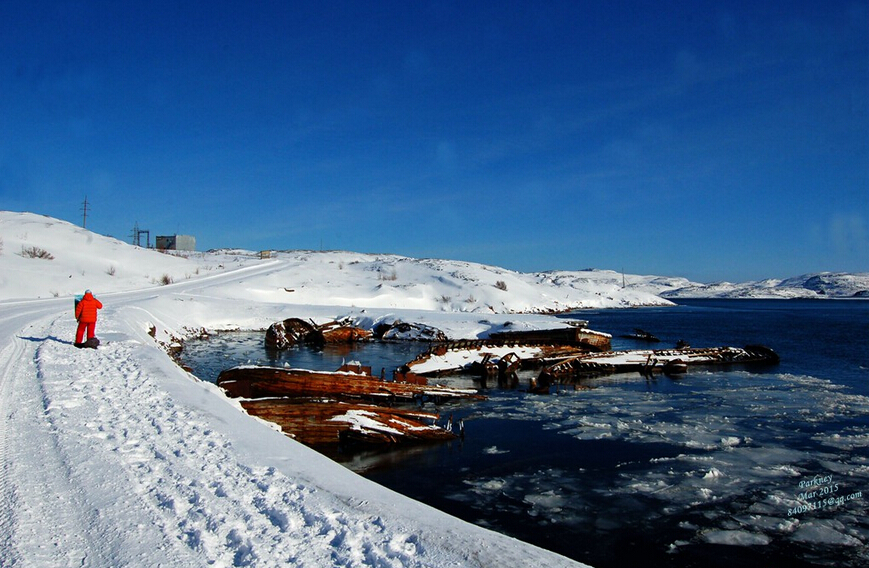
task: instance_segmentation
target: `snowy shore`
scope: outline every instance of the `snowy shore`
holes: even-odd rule
[[[176,366],[150,335],[166,341],[189,326],[257,328],[288,315],[326,319],[346,314],[353,307],[328,305],[326,295],[316,305],[294,306],[272,303],[263,298],[267,282],[278,283],[291,261],[223,258],[223,266],[208,266],[204,255],[193,261],[136,249],[58,221],[37,216],[3,213],[0,217],[4,250],[0,251],[2,297],[30,298],[3,301],[0,305],[0,409],[0,563],[4,566],[501,566],[578,566],[571,560],[459,520],[373,484],[245,414],[212,385],[196,379]],[[89,286],[105,304],[96,330],[103,343],[98,350],[77,350],[72,345],[75,323],[65,280],[75,280],[74,291]],[[52,259],[21,256],[27,246],[50,252]],[[149,282],[165,273],[178,282],[164,286]],[[480,324],[456,323],[452,331],[473,332]],[[447,324],[451,315],[444,311],[431,319]],[[381,307],[383,317],[395,310]]]

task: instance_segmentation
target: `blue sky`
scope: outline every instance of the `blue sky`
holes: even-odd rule
[[[88,229],[129,241],[134,224],[155,234],[194,234],[198,248],[340,249],[475,261],[523,271],[596,267],[636,273],[685,276],[698,281],[780,278],[816,271],[869,271],[869,12],[866,2],[621,2],[617,1],[463,2],[48,2],[0,2],[0,209],[31,211],[81,223],[84,197],[89,201]]]

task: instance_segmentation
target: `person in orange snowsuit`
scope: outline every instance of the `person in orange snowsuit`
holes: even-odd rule
[[[97,311],[103,307],[102,303],[94,297],[90,290],[86,290],[83,297],[76,306],[75,311],[75,315],[78,322],[78,326],[76,334],[75,346],[80,347],[84,346],[83,339],[85,331],[87,331],[87,339],[89,340],[95,337],[95,327],[97,319]]]

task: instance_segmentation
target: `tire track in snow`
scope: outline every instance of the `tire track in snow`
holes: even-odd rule
[[[66,312],[61,317],[56,315],[33,322],[39,316],[25,315],[33,323],[25,329],[11,331],[13,318],[4,318],[0,327],[12,339],[0,355],[0,417],[2,445],[2,485],[0,493],[0,566],[100,567],[105,566],[192,566],[196,563],[175,561],[178,551],[162,554],[153,547],[155,539],[141,538],[146,546],[139,546],[137,541],[151,529],[151,523],[142,523],[142,515],[113,515],[113,499],[122,503],[127,499],[126,491],[119,492],[115,489],[123,486],[123,479],[116,479],[117,470],[104,468],[102,460],[94,454],[92,441],[81,440],[71,418],[88,416],[93,398],[83,387],[99,381],[98,370],[83,377],[73,368],[88,356],[58,337],[71,337],[74,324]],[[57,360],[67,360],[69,364],[56,367],[51,363]],[[60,325],[57,321],[70,320]]]
[[[22,429],[21,423],[41,414],[37,399],[26,397],[27,388],[34,384],[36,372],[33,359],[36,348],[35,344],[45,327],[52,319],[48,315],[54,313],[57,302],[48,300],[44,302],[13,304],[4,304],[0,316],[0,341],[9,341],[0,354],[0,566],[28,565],[22,559],[20,547],[22,527],[28,519],[21,509],[23,499],[22,486],[29,483],[20,483],[22,475],[29,476],[30,472],[23,467],[19,456],[23,453],[29,457],[35,452],[28,439],[26,448],[19,447]]]
[[[119,565],[112,546],[115,541],[109,537],[112,529],[103,523],[100,504],[93,500],[92,478],[81,475],[82,456],[71,450],[63,424],[59,423],[58,402],[53,398],[41,360],[47,345],[55,344],[67,349],[72,348],[47,334],[42,338],[32,337],[25,340],[33,341],[34,348],[28,371],[17,375],[15,399],[21,406],[15,410],[17,440],[12,451],[13,467],[18,488],[17,523],[14,543],[23,565],[56,566],[100,566]],[[25,347],[25,355],[31,350]]]
[[[3,518],[3,565],[83,566],[100,565],[99,543],[94,542],[95,531],[82,531],[81,527],[88,525],[87,510],[80,501],[80,494],[70,478],[70,465],[57,436],[57,431],[48,414],[42,376],[36,363],[42,346],[47,342],[57,340],[42,332],[50,319],[34,323],[14,336],[2,359],[4,425],[3,440],[3,507],[6,511]]]
[[[7,424],[11,418],[11,408],[14,401],[11,391],[15,377],[16,366],[23,358],[25,353],[24,342],[18,339],[13,339],[7,347],[0,354],[0,410],[2,414],[0,418],[0,566],[17,566],[19,562],[17,551],[14,546],[13,536],[16,521],[14,513],[17,509],[17,497],[15,487],[10,481],[11,461],[9,455],[7,439],[9,435]]]

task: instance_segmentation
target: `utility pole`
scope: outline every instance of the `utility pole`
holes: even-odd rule
[[[86,228],[86,224],[88,209],[88,203],[87,196],[85,196],[85,197],[82,208],[83,214],[83,225],[82,223],[83,228]]]
[[[136,222],[131,235],[133,240],[133,245],[137,246],[141,246],[141,235],[145,233],[147,241],[147,248],[151,248],[150,245],[150,230],[145,230],[139,229],[138,221]]]

